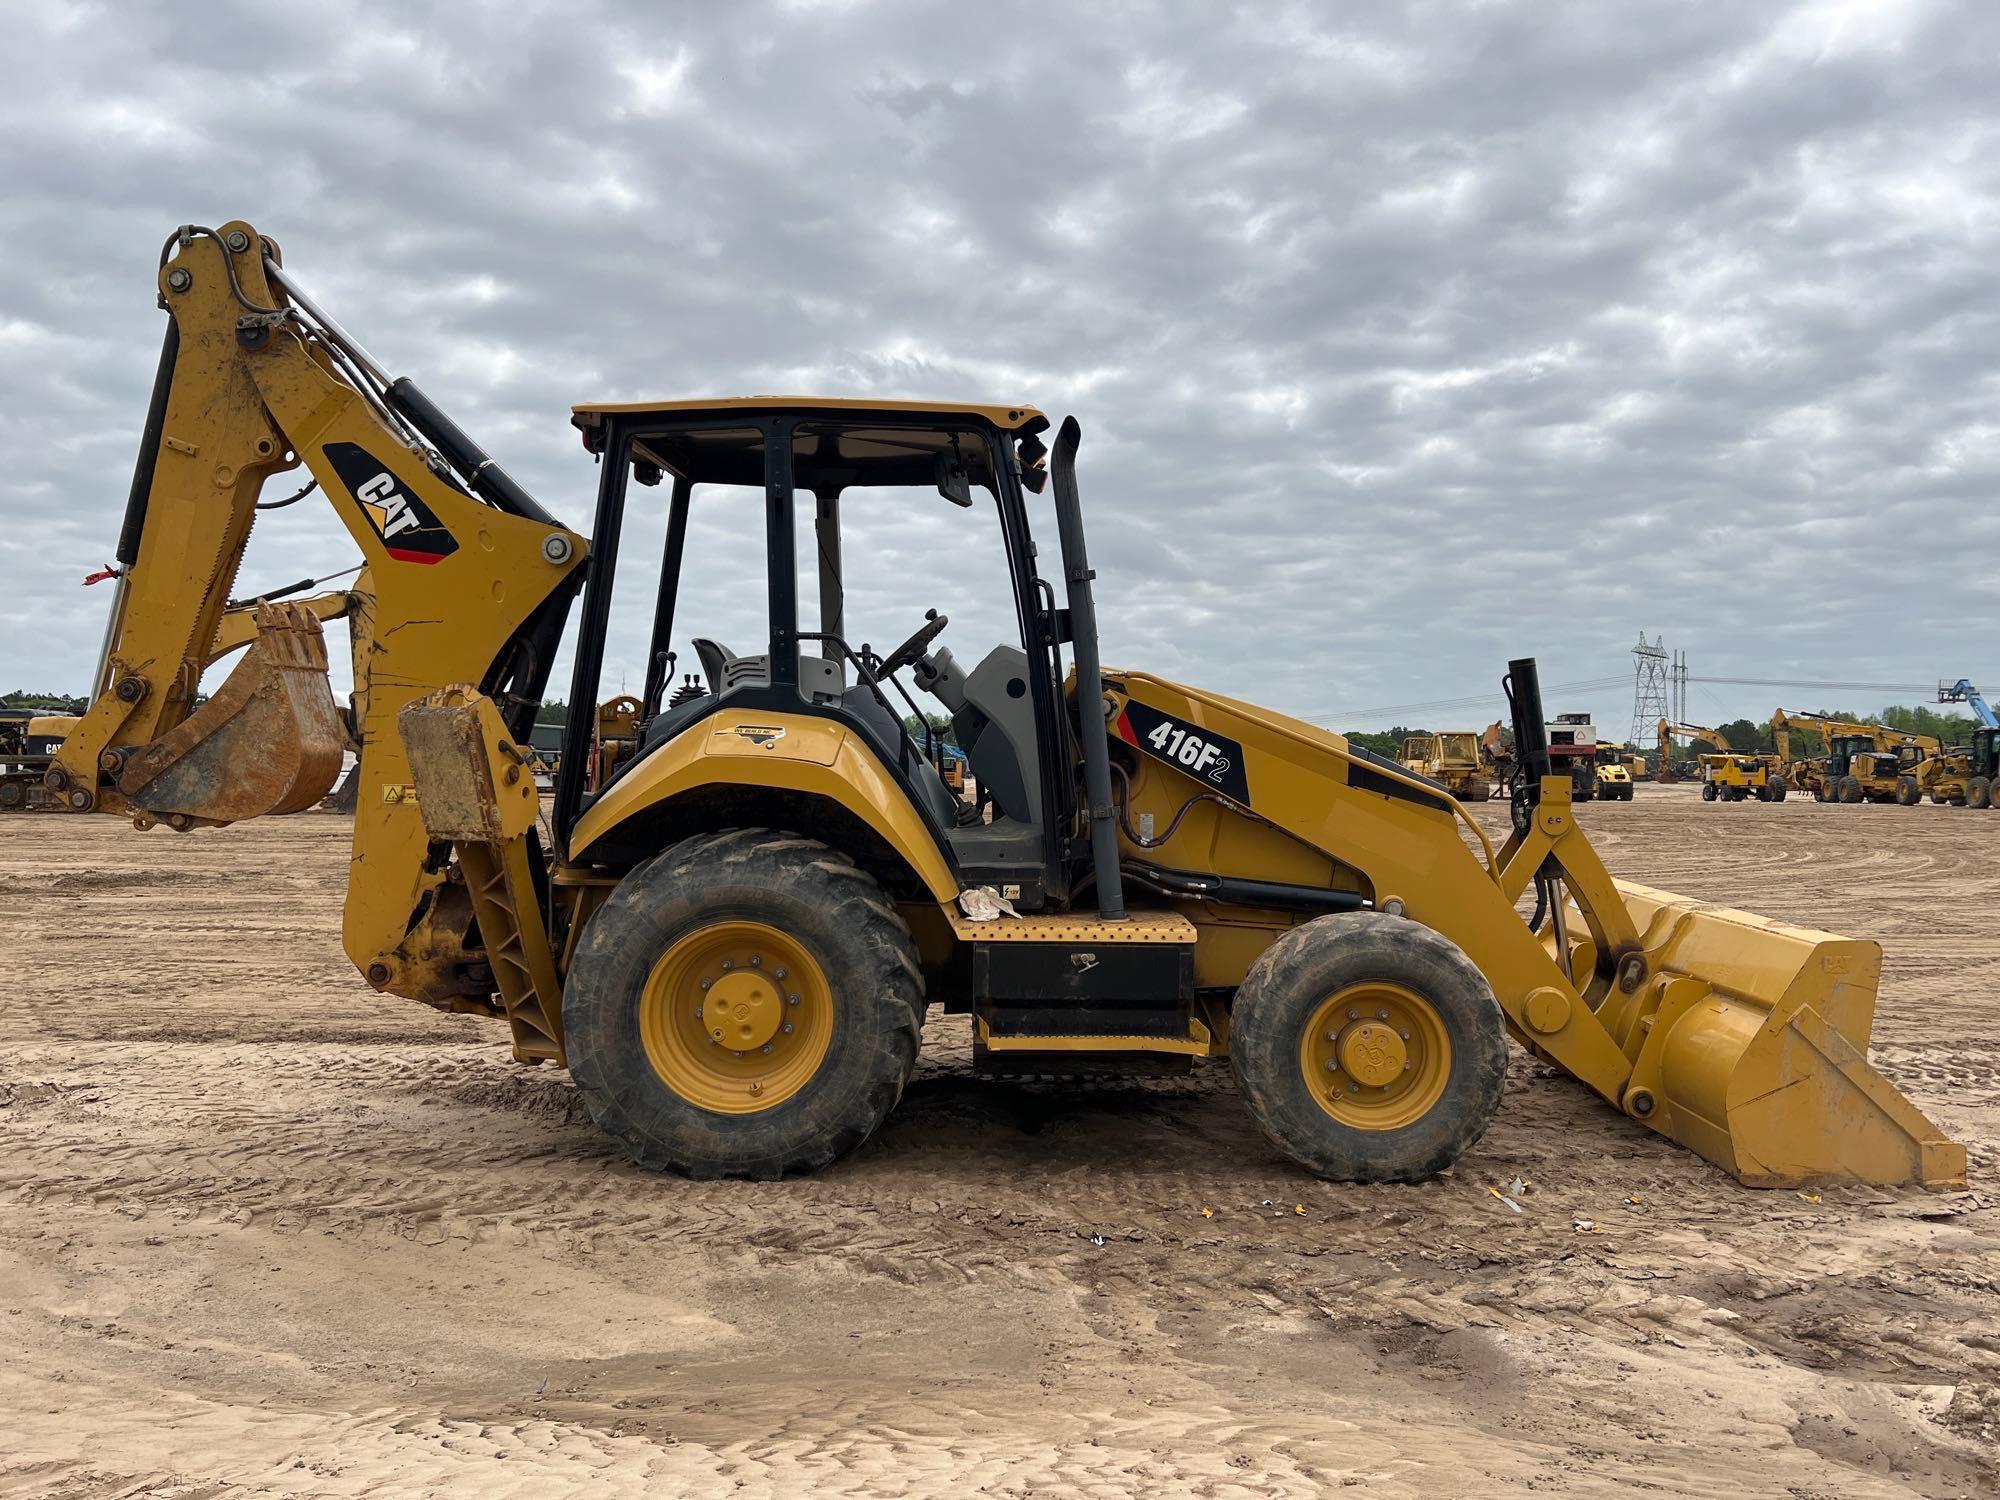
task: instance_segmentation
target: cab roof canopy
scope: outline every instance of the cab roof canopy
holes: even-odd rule
[[[972,484],[993,487],[990,457],[984,443],[963,441],[968,432],[990,425],[1004,432],[1038,433],[1049,425],[1044,414],[1032,406],[785,396],[578,405],[571,418],[592,451],[603,451],[607,418],[615,416],[635,428],[633,462],[697,483],[757,486],[764,484],[763,431],[749,423],[778,414],[803,419],[793,445],[794,482],[799,489],[829,495],[849,488],[935,484],[940,459],[956,455]]]

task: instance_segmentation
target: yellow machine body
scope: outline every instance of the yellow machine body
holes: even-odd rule
[[[1402,910],[1475,956],[1519,1043],[1561,1067],[1624,1112],[1758,1186],[1842,1178],[1948,1186],[1964,1180],[1965,1148],[1947,1139],[1865,1061],[1881,959],[1879,947],[1612,880],[1574,819],[1568,777],[1546,777],[1532,823],[1496,850],[1453,798],[1319,728],[1239,701],[1136,673],[1106,673],[1110,696],[1148,704],[1242,744],[1254,809],[1212,800],[1191,809],[1168,845],[1131,854],[1226,876],[1310,882],[1361,892],[1377,909]],[[1183,908],[1197,929],[1197,984],[1236,984],[1275,934],[1299,918],[1280,912],[1193,902]],[[1143,757],[1132,777],[1131,807],[1165,827],[1202,783]],[[1560,919],[1535,936],[1514,907],[1548,860],[1558,869]]]
[[[1405,768],[1444,784],[1463,801],[1485,801],[1491,797],[1494,784],[1488,765],[1482,754],[1479,736],[1472,731],[1447,731],[1405,737],[1400,760]]]
[[[135,482],[103,673],[44,778],[62,806],[188,830],[311,805],[358,746],[358,800],[343,931],[346,953],[376,989],[508,1019],[517,1059],[573,1063],[581,1054],[566,999],[596,929],[666,850],[737,837],[753,808],[770,870],[812,869],[859,889],[889,871],[896,909],[855,898],[898,955],[869,993],[941,991],[963,967],[1039,946],[1067,984],[1113,957],[1190,962],[1186,1034],[988,1035],[986,1050],[1218,1057],[1231,1049],[1233,994],[1263,957],[1317,911],[1404,916],[1456,949],[1490,988],[1512,1037],[1625,1113],[1757,1185],[1844,1178],[1941,1186],[1963,1181],[1966,1158],[1866,1063],[1879,963],[1876,947],[1613,881],[1574,818],[1570,778],[1550,775],[1514,805],[1513,833],[1497,848],[1447,785],[1282,713],[1138,672],[1101,673],[1109,752],[1073,679],[1058,731],[1097,745],[1085,772],[1123,778],[1116,794],[1091,789],[1075,824],[1044,829],[1057,854],[1086,839],[1115,886],[1126,863],[1148,898],[1132,911],[1094,908],[1057,883],[1047,908],[1000,921],[1007,893],[960,884],[947,839],[868,743],[837,715],[718,705],[650,748],[643,704],[614,699],[594,718],[593,793],[555,858],[543,849],[528,730],[588,541],[456,456],[433,419],[419,438],[387,377],[357,375],[359,355],[288,281],[271,243],[240,222],[170,240],[158,284],[173,321]],[[263,481],[300,463],[310,468],[366,563],[347,594],[297,602],[229,602]],[[907,407],[992,424],[1024,467],[1044,420],[1030,406]],[[345,618],[354,647],[354,694],[344,712],[332,701],[322,623]],[[659,982],[684,1020],[705,991],[690,964],[737,959],[696,943]],[[787,998],[732,970],[727,1004],[785,1008]],[[203,669],[238,648],[243,658],[199,707]],[[829,420],[898,403],[809,403]],[[967,486],[933,444],[921,473]],[[1461,764],[1466,735],[1425,762]],[[730,402],[752,416],[797,397]],[[1517,908],[1533,889],[1539,925]]]

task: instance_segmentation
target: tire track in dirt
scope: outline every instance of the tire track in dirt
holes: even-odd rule
[[[303,817],[162,843],[90,820],[45,820],[0,847],[0,915],[30,944],[7,952],[0,1008],[12,1041],[0,1069],[0,1320],[24,1355],[0,1380],[0,1403],[28,1418],[0,1461],[0,1489],[80,1495],[141,1486],[344,1495],[396,1483],[535,1494],[740,1489],[745,1493],[1165,1492],[1316,1495],[1352,1479],[1383,1495],[1650,1487],[1673,1493],[1974,1494],[2000,1488],[1986,1413],[2000,1410],[2000,1213],[1991,1197],[2000,1127],[2000,1043],[1984,1024],[2000,968],[1988,843],[1962,810],[1709,806],[1649,787],[1633,805],[1582,810],[1620,875],[1888,943],[1875,1061],[1973,1149],[1975,1193],[1753,1193],[1520,1056],[1498,1121],[1450,1176],[1415,1189],[1334,1187],[1304,1177],[1268,1151],[1221,1068],[1111,1089],[974,1080],[964,1022],[933,1013],[917,1078],[879,1137],[822,1176],[778,1184],[690,1184],[637,1172],[584,1121],[564,1074],[512,1065],[499,1027],[376,996],[351,973],[336,940],[346,825]]]

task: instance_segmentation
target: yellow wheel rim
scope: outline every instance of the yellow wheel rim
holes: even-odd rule
[[[1404,1128],[1422,1118],[1441,1098],[1451,1072],[1451,1044],[1442,1019],[1428,1001],[1398,984],[1368,982],[1349,986],[1326,998],[1315,1008],[1299,1042],[1299,1063],[1308,1089],[1317,1103],[1338,1122],[1351,1128],[1382,1131]]]
[[[773,1108],[800,1093],[816,1074],[831,1044],[834,1016],[832,992],[821,966],[801,944],[778,929],[753,921],[726,921],[708,925],[677,940],[652,966],[640,1000],[640,1031],[649,1062],[663,1082],[686,1103],[720,1114],[749,1114]]]

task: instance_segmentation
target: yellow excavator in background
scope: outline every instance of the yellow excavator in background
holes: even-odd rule
[[[1810,792],[1816,801],[1848,803],[1875,802],[1910,806],[1920,802],[1925,787],[1939,774],[1940,742],[1932,737],[1905,733],[1882,726],[1809,711],[1777,709],[1771,719],[1778,758],[1790,783]],[[1826,755],[1793,758],[1790,735],[1795,726],[1816,728],[1825,737]]]
[[[1534,662],[1508,664],[1515,755],[1510,832],[1498,847],[1445,787],[1320,728],[1232,697],[1101,663],[1076,467],[1081,430],[1027,406],[768,397],[583,405],[571,417],[599,470],[592,536],[562,525],[407,380],[394,378],[309,298],[266,237],[242,222],[177,230],[162,250],[157,288],[170,320],[130,494],[101,673],[43,779],[63,807],[186,832],[312,806],[356,747],[359,791],[342,942],[374,990],[504,1021],[520,1062],[566,1065],[592,1118],[643,1163],[695,1175],[770,1177],[823,1165],[867,1138],[909,1080],[928,1003],[971,1016],[975,1068],[1004,1073],[1159,1071],[1227,1057],[1248,1108],[1279,1150],[1333,1180],[1419,1181],[1476,1142],[1502,1101],[1508,1036],[1621,1111],[1756,1186],[1840,1179],[1947,1186],[1963,1182],[1966,1156],[1868,1064],[1880,949],[1612,879],[1574,817],[1570,777],[1554,775]],[[871,493],[880,504],[976,509],[1000,541],[1021,632],[963,667],[937,639],[950,622],[934,609],[886,653],[852,641],[845,604],[843,499]],[[251,597],[249,650],[211,697],[196,705],[264,484],[303,463],[366,560],[342,607],[355,652],[352,703],[333,702],[320,611]],[[698,504],[711,524],[760,529],[765,557],[765,633],[746,654],[690,633],[706,684],[665,696],[703,600],[682,588],[689,515]],[[907,731],[912,687],[942,704],[982,793],[972,818]],[[573,671],[552,807],[535,790],[532,723],[573,611]],[[639,694],[587,711],[622,674],[608,623],[623,569],[652,605]],[[1026,496],[1051,488],[1064,604],[1038,572]],[[818,619],[799,612],[800,513],[815,529]],[[664,485],[665,508],[627,505],[631,486]]]
[[[1703,801],[1735,802],[1751,798],[1761,802],[1784,802],[1790,786],[1778,756],[1737,752],[1720,730],[1659,719],[1656,729],[1661,780],[1678,779],[1670,769],[1674,735],[1715,746],[1716,753],[1702,753],[1696,757]]]

